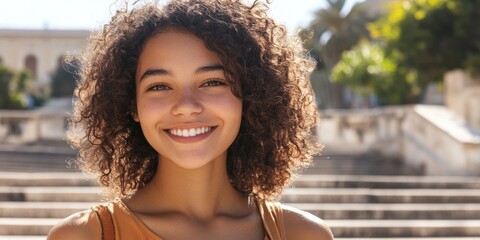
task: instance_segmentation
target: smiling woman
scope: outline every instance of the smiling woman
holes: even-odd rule
[[[233,95],[230,85],[226,79],[221,61],[215,53],[207,49],[203,41],[192,34],[172,27],[168,32],[158,34],[152,37],[146,42],[138,59],[136,89],[136,111],[133,118],[141,124],[142,130],[148,142],[159,154],[159,165],[171,160],[177,166],[187,169],[196,169],[216,161],[226,162],[228,148],[233,142],[239,131],[242,111],[242,102],[240,98]],[[159,166],[157,172],[165,170],[171,171],[171,169]],[[202,133],[202,129],[207,130]]]
[[[79,149],[79,165],[84,171],[94,173],[100,182],[110,194],[111,200],[92,209],[75,214],[62,221],[51,230],[48,239],[263,239],[267,240],[288,239],[333,239],[330,230],[320,219],[308,213],[282,205],[275,201],[298,168],[307,165],[319,148],[309,133],[318,117],[307,75],[314,66],[297,41],[287,36],[285,27],[277,24],[266,15],[267,5],[259,0],[248,6],[237,0],[175,0],[162,7],[146,5],[117,13],[105,27],[91,36],[89,47],[81,55],[81,80],[76,91],[77,98],[68,136],[73,146]]]

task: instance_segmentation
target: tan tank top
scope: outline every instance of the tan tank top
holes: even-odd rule
[[[117,199],[113,201],[106,204],[106,205],[112,216],[116,239],[122,240],[127,239],[158,240],[163,240],[149,229],[147,227],[139,218],[134,215],[120,199]],[[285,240],[285,234],[283,222],[283,210],[280,203],[276,202],[271,202],[258,200],[257,203],[259,214],[260,214],[265,232],[265,240]],[[92,220],[94,214],[89,214],[88,219]]]

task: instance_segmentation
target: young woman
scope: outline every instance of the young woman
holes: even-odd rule
[[[306,56],[297,40],[287,37],[285,28],[266,16],[267,5],[258,1],[248,6],[237,0],[178,0],[169,2],[166,6],[146,5],[127,11],[119,11],[103,29],[91,36],[90,44],[81,57],[81,77],[76,93],[75,107],[68,136],[72,145],[80,150],[78,162],[82,170],[95,174],[111,198],[109,202],[72,215],[59,223],[50,231],[48,239],[164,239],[256,239],[261,240],[300,239],[304,240],[333,239],[331,231],[320,219],[308,213],[286,206],[274,201],[289,182],[294,171],[308,163],[318,147],[310,136],[310,128],[315,125],[316,109],[307,75],[314,65]]]

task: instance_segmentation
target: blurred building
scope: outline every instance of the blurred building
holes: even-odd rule
[[[366,7],[367,11],[370,16],[376,16],[381,15],[387,12],[389,3],[394,2],[391,0],[365,0],[364,3],[364,4]]]
[[[0,63],[9,67],[15,70],[29,70],[38,84],[45,84],[49,82],[51,75],[58,65],[62,63],[63,59],[66,54],[78,52],[86,46],[87,40],[90,32],[85,30],[27,30],[5,29],[0,29]]]

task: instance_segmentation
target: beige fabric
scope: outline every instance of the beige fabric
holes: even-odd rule
[[[120,199],[105,204],[109,210],[113,218],[113,222],[115,231],[116,240],[132,239],[145,240],[162,240],[162,239],[146,227],[140,219],[134,215]],[[256,201],[259,213],[262,219],[265,232],[265,240],[285,240],[285,235],[283,223],[283,211],[280,203],[263,201]],[[96,218],[95,213],[92,211],[87,221]]]
[[[283,216],[283,210],[281,204],[277,202],[257,201],[258,209],[262,219],[265,231],[266,237],[265,235],[265,240],[286,240],[285,234]]]

